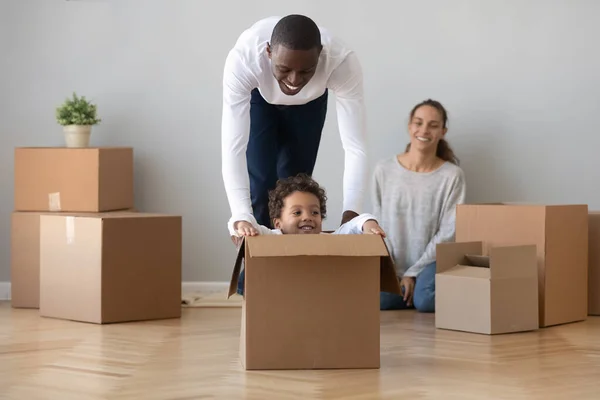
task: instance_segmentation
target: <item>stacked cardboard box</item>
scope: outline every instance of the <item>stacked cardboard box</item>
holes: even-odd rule
[[[448,279],[472,280],[477,277],[487,279],[497,298],[485,291],[474,291],[470,293],[469,304],[479,303],[487,312],[480,314],[470,314],[470,319],[475,318],[486,319],[487,333],[498,333],[530,330],[532,325],[524,323],[524,310],[534,306],[538,309],[537,327],[546,327],[585,320],[588,312],[588,205],[470,204],[458,206],[456,218],[456,242],[439,246],[438,263],[445,265],[436,275],[436,297],[441,309],[436,311],[436,325],[441,328],[475,331],[484,331],[474,328],[465,321],[460,323],[460,315],[469,314],[460,307],[445,307],[444,301],[459,303],[457,287],[450,284]],[[535,246],[536,262],[537,301],[530,294],[535,292],[531,284],[531,260],[521,255],[521,246]],[[477,264],[470,255],[481,255],[488,258],[485,265]],[[481,249],[464,248],[468,242],[481,242]],[[488,268],[492,271],[480,271],[476,268],[464,268],[458,275],[459,266],[466,264],[471,267]],[[491,265],[495,253],[504,255],[498,265]]]
[[[12,217],[11,276],[12,307],[39,308],[41,316],[96,323],[120,322],[151,319],[181,317],[181,237],[182,221],[180,216],[134,212],[133,149],[125,147],[101,148],[15,148],[14,177],[14,211]]]

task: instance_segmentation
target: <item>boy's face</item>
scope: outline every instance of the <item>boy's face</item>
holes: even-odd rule
[[[320,203],[318,198],[311,193],[299,192],[295,192],[284,199],[284,205],[282,209],[280,218],[274,219],[274,225],[276,229],[280,229],[285,234],[317,234],[321,233],[322,227],[322,218],[320,210]]]

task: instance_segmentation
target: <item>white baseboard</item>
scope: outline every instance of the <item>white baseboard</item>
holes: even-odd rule
[[[184,295],[192,293],[199,293],[208,294],[225,291],[229,286],[229,282],[182,282],[182,294]],[[0,282],[0,301],[5,300],[11,300],[11,282]]]
[[[197,293],[209,294],[213,293],[222,292],[229,288],[229,282],[182,282],[182,294]]]

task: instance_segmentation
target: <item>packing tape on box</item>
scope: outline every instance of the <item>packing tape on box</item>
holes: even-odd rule
[[[73,216],[67,216],[66,219],[66,240],[67,244],[71,244],[74,242],[75,236],[75,217]]]
[[[60,192],[56,192],[54,193],[49,193],[49,207],[48,205],[49,211],[55,211],[60,212],[61,210],[60,197]]]

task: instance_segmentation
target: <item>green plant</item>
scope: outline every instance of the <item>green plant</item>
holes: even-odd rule
[[[94,125],[100,123],[101,119],[97,117],[97,106],[86,100],[85,96],[79,97],[74,92],[72,98],[67,98],[63,104],[56,109],[56,118],[58,123],[63,126],[70,125]]]

